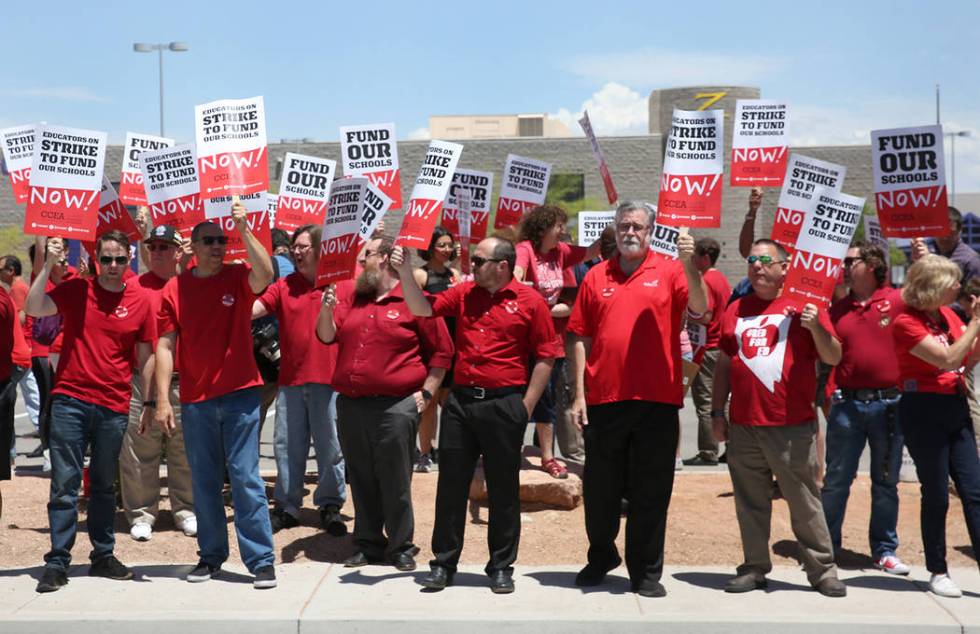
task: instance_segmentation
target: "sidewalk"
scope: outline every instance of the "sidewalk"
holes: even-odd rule
[[[833,628],[835,634],[879,632],[980,632],[980,574],[975,567],[950,571],[965,593],[962,599],[942,599],[925,591],[926,571],[916,567],[909,580],[870,570],[841,571],[850,592],[844,599],[828,599],[810,590],[800,569],[783,567],[772,572],[768,591],[729,596],[720,589],[734,571],[727,568],[668,568],[665,572],[666,599],[646,599],[630,593],[624,568],[613,572],[605,586],[581,590],[572,586],[577,566],[518,567],[514,595],[492,595],[480,566],[466,566],[456,575],[455,585],[439,593],[423,592],[416,582],[426,571],[402,573],[388,567],[372,566],[351,570],[336,564],[299,563],[278,566],[279,588],[257,592],[240,566],[230,566],[220,579],[193,585],[181,580],[191,566],[150,565],[134,567],[137,581],[121,582],[88,578],[86,566],[73,566],[69,585],[54,594],[40,595],[33,591],[41,568],[0,570],[0,633],[9,634],[70,631],[74,634],[231,633],[238,634],[278,632],[340,634],[348,632],[421,631],[427,634],[499,632],[502,626],[512,633],[539,632],[548,627],[564,634],[604,631],[629,632],[825,632]]]

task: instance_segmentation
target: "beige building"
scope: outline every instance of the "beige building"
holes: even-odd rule
[[[454,115],[432,116],[428,119],[431,138],[456,140],[477,139],[540,138],[568,137],[572,134],[564,123],[545,114],[507,114],[503,115]]]

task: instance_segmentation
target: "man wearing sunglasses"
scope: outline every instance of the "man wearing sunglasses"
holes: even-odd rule
[[[826,597],[845,597],[847,587],[838,579],[832,543],[816,481],[817,466],[815,444],[817,421],[814,404],[817,359],[834,366],[841,360],[841,347],[826,312],[809,303],[799,311],[793,301],[779,297],[789,264],[786,250],[769,238],[754,241],[748,257],[748,277],[755,292],[730,303],[722,320],[721,353],[715,370],[711,414],[716,440],[728,442],[728,465],[733,485],[736,514],[742,539],[744,562],[725,586],[725,592],[740,593],[767,587],[766,575],[772,570],[769,541],[773,486],[773,475],[788,506],[804,569],[811,585]],[[731,393],[729,426],[725,408]]]
[[[113,555],[114,546],[115,482],[122,439],[126,430],[131,390],[133,350],[140,368],[144,393],[148,390],[153,368],[151,343],[155,336],[155,322],[149,297],[139,285],[122,281],[130,260],[128,238],[120,231],[109,231],[98,238],[95,248],[100,268],[97,277],[67,280],[45,293],[52,269],[66,258],[61,240],[48,240],[44,266],[30,288],[25,307],[27,313],[35,317],[62,314],[64,340],[52,396],[49,439],[52,467],[52,481],[48,512],[52,548],[45,557],[45,569],[36,591],[53,592],[65,585],[77,526],[77,499],[86,448],[92,449],[89,470],[91,485],[87,522],[89,536],[93,546],[89,575],[122,580],[131,579],[134,574]]]
[[[194,514],[191,476],[185,448],[179,406],[175,408],[175,428],[169,438],[147,417],[143,417],[144,401],[153,401],[152,396],[144,394],[141,388],[140,368],[134,368],[132,397],[130,403],[128,424],[120,457],[120,484],[123,510],[130,525],[130,536],[137,541],[146,541],[152,538],[152,529],[159,514],[160,483],[159,464],[165,451],[167,459],[167,480],[171,511],[178,529],[188,536],[196,536],[197,522]],[[154,228],[143,242],[149,271],[138,277],[136,283],[146,290],[151,301],[154,317],[159,311],[163,289],[169,280],[177,275],[178,265],[183,254],[181,236],[173,226],[161,225]],[[178,378],[175,374],[171,381],[171,402],[177,399]]]
[[[663,597],[666,593],[661,580],[668,505],[671,497],[683,391],[680,339],[685,310],[689,319],[701,320],[708,312],[708,302],[701,274],[693,261],[695,240],[685,232],[677,238],[678,261],[664,259],[650,249],[650,235],[656,212],[652,206],[641,202],[626,202],[618,206],[614,219],[618,253],[589,271],[580,288],[568,328],[573,337],[572,366],[575,379],[575,398],[571,414],[584,435],[586,459],[583,479],[586,529],[589,539],[588,562],[574,580],[578,586],[597,586],[622,560],[614,543],[620,524],[621,499],[629,500],[625,555],[632,591],[644,597]]]
[[[513,564],[516,560],[521,527],[520,514],[519,475],[526,424],[549,379],[559,349],[549,309],[539,292],[513,279],[516,253],[513,243],[494,237],[481,240],[470,260],[474,281],[461,283],[427,299],[414,277],[410,259],[399,246],[391,256],[392,265],[398,270],[406,303],[415,316],[450,316],[456,318],[456,360],[452,387],[443,408],[439,441],[440,461],[432,549],[435,556],[430,563],[431,572],[421,584],[437,591],[451,584],[463,546],[469,489],[476,463],[482,453],[489,500],[490,528],[488,536],[490,559],[485,568],[492,592],[500,594],[514,592]]]
[[[190,240],[197,265],[170,280],[164,288],[158,322],[160,335],[156,350],[156,400],[144,404],[155,409],[155,422],[170,437],[176,429],[174,410],[169,397],[176,352],[180,382],[179,391],[185,443],[191,471],[200,561],[187,577],[190,582],[204,582],[217,575],[229,554],[227,523],[222,494],[226,464],[235,509],[234,522],[243,561],[254,577],[254,588],[276,587],[273,541],[264,483],[259,475],[258,450],[259,388],[262,384],[252,351],[251,319],[253,303],[273,279],[273,269],[269,255],[248,227],[245,207],[237,200],[232,207],[232,220],[245,245],[250,265],[223,263],[228,239],[218,224],[206,221],[195,226]]]

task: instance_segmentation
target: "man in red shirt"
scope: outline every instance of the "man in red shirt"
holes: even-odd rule
[[[898,547],[897,525],[899,502],[897,485],[902,456],[903,438],[897,415],[900,396],[898,367],[892,335],[893,322],[904,306],[900,292],[887,284],[888,264],[883,250],[875,245],[856,242],[848,251],[843,263],[845,282],[850,288],[849,294],[832,305],[829,314],[842,348],[842,359],[833,372],[838,388],[833,395],[826,433],[826,472],[821,497],[835,553],[841,550],[841,532],[849,491],[857,471],[860,457],[867,443],[871,453],[871,511],[869,535],[871,553],[877,567],[891,574],[907,575],[911,570],[895,555]]]
[[[572,362],[576,393],[571,415],[584,433],[586,460],[583,478],[586,528],[589,539],[588,563],[576,577],[576,586],[596,586],[622,561],[615,546],[623,497],[628,500],[626,560],[633,591],[643,596],[660,597],[666,594],[661,582],[667,511],[674,478],[675,449],[679,432],[678,412],[683,400],[680,336],[685,311],[695,320],[707,313],[707,302],[700,273],[693,263],[694,239],[685,233],[678,240],[679,262],[663,258],[648,248],[655,209],[640,202],[626,202],[618,206],[614,220],[618,254],[592,268],[582,282],[567,330],[574,336]]]
[[[7,255],[0,259],[0,284],[8,290],[15,307],[19,329],[21,333],[20,340],[15,338],[15,347],[21,340],[26,351],[26,364],[22,365],[16,361],[12,378],[16,379],[16,384],[20,389],[24,399],[25,408],[36,435],[39,436],[40,396],[37,383],[32,370],[30,336],[26,329],[26,315],[24,308],[29,287],[22,278],[22,265],[20,259],[13,255]],[[16,392],[13,397],[16,406]],[[11,449],[13,453],[14,448],[12,443]],[[19,366],[24,371],[18,371]]]
[[[714,376],[712,418],[717,440],[728,440],[728,465],[733,485],[736,511],[743,546],[744,562],[725,586],[726,592],[739,593],[765,587],[772,567],[769,548],[773,476],[789,506],[793,530],[799,544],[801,559],[811,585],[825,596],[844,597],[847,589],[837,577],[834,552],[815,479],[816,467],[815,437],[817,422],[813,399],[816,392],[816,360],[835,366],[841,358],[841,348],[825,311],[809,303],[799,312],[793,302],[779,297],[789,263],[785,249],[769,239],[755,240],[748,256],[748,276],[754,292],[733,302],[724,313],[720,346],[722,350]],[[730,426],[726,422],[725,407],[731,393]]]
[[[691,393],[698,417],[698,454],[682,462],[687,466],[716,466],[719,461],[719,444],[714,437],[711,420],[712,379],[720,351],[719,346],[721,321],[732,290],[725,275],[714,267],[720,254],[720,244],[712,238],[702,238],[696,242],[693,262],[701,273],[708,296],[708,311],[701,320],[689,319],[687,329],[692,346],[700,346],[700,351],[695,350],[695,362],[700,356],[700,368],[691,385]]]
[[[77,524],[77,500],[86,449],[91,448],[89,471],[91,486],[87,521],[89,537],[93,545],[89,575],[117,579],[132,579],[132,572],[113,555],[114,544],[115,480],[130,400],[133,350],[144,373],[143,389],[148,387],[152,370],[151,343],[156,333],[150,300],[140,286],[123,282],[123,274],[129,263],[129,240],[121,231],[111,231],[99,237],[95,245],[100,264],[98,277],[68,279],[45,293],[52,269],[65,259],[61,240],[48,240],[46,263],[32,284],[26,303],[26,312],[36,318],[60,313],[63,317],[63,345],[52,392],[49,447],[51,452],[52,478],[48,511],[52,549],[45,557],[45,570],[36,591],[53,593],[66,583]]]
[[[144,406],[155,407],[155,421],[169,436],[175,429],[174,413],[169,397],[176,350],[180,380],[179,392],[186,449],[191,469],[200,561],[187,577],[190,582],[204,582],[216,576],[229,555],[227,523],[222,494],[226,464],[235,511],[234,520],[241,557],[254,578],[253,586],[258,589],[276,587],[274,547],[264,483],[260,476],[258,460],[259,388],[263,384],[253,357],[251,330],[252,305],[272,280],[273,270],[269,254],[248,228],[245,206],[235,201],[231,216],[246,248],[250,265],[223,263],[228,238],[214,222],[203,222],[194,227],[191,237],[196,266],[169,280],[163,291],[158,327],[160,335],[156,350],[156,401],[150,400]]]
[[[337,345],[325,345],[314,336],[323,290],[314,287],[317,265],[319,227],[307,225],[296,229],[291,238],[290,251],[296,270],[272,284],[253,305],[252,318],[257,319],[272,313],[278,320],[280,345],[279,388],[276,403],[274,446],[277,474],[273,497],[276,505],[271,517],[273,531],[298,526],[303,496],[307,461],[312,438],[317,463],[318,479],[312,502],[319,508],[322,527],[333,536],[343,536],[348,532],[339,512],[346,499],[345,468],[336,428],[336,394],[331,386],[337,359]]]
[[[19,336],[23,341],[18,325],[17,310],[10,295],[5,288],[0,287],[0,481],[10,480],[12,475],[14,428],[14,410],[16,394],[16,383],[13,379],[15,346],[15,337]],[[2,516],[2,494],[0,494],[0,516]]]
[[[470,261],[474,280],[457,285],[427,300],[413,276],[411,264],[399,247],[395,249],[391,260],[399,273],[406,302],[414,315],[456,317],[456,360],[451,391],[443,407],[439,443],[440,461],[430,575],[421,584],[437,591],[451,584],[462,549],[469,490],[478,457],[483,456],[490,514],[488,540],[490,559],[485,568],[493,593],[513,593],[513,564],[517,556],[521,524],[520,519],[519,477],[526,424],[548,381],[558,349],[554,328],[547,304],[538,292],[513,278],[516,255],[513,243],[492,236],[479,242]]]
[[[406,305],[397,273],[389,266],[394,241],[387,238],[368,240],[364,267],[353,288],[338,304],[334,287],[326,292],[315,330],[321,342],[337,342],[337,362],[332,384],[339,393],[337,408],[339,435],[346,460],[355,504],[354,541],[358,551],[344,562],[348,568],[386,561],[403,571],[415,570],[414,521],[411,498],[412,459],[415,445],[415,433],[421,412],[427,407],[452,361],[453,347],[443,319],[415,317]]]
[[[189,536],[196,536],[197,523],[193,508],[192,480],[185,447],[179,407],[175,408],[174,416],[175,428],[169,436],[164,435],[159,427],[152,425],[141,426],[141,422],[153,422],[142,416],[144,400],[151,400],[141,389],[140,368],[134,368],[133,393],[130,402],[128,424],[120,457],[120,485],[123,510],[130,525],[130,536],[136,541],[146,541],[152,538],[152,528],[159,513],[160,489],[160,460],[165,451],[167,459],[167,485],[171,508],[177,528]],[[146,291],[151,300],[154,317],[158,314],[162,298],[162,291],[168,280],[176,276],[178,264],[182,255],[180,234],[172,226],[161,225],[154,228],[143,242],[148,256],[146,260],[149,270],[134,281]],[[175,374],[171,382],[171,401],[178,399],[179,380]]]

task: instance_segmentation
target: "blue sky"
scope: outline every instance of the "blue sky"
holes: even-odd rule
[[[305,137],[335,141],[339,125],[395,120],[401,138],[424,137],[431,114],[546,112],[570,121],[587,106],[598,135],[641,133],[646,130],[646,97],[652,89],[696,84],[727,83],[761,86],[764,98],[786,99],[793,105],[792,140],[803,144],[867,143],[869,129],[935,122],[934,84],[942,84],[944,126],[972,131],[975,137],[957,142],[957,190],[980,191],[980,81],[980,3],[870,2],[578,2],[390,2],[332,3],[248,2],[55,2],[6,4],[0,23],[5,62],[0,70],[0,126],[39,121],[108,131],[112,142],[121,142],[126,131],[158,132],[157,56],[132,53],[132,42],[187,41],[190,52],[165,54],[167,133],[182,141],[191,140],[193,106],[213,99],[265,95],[270,140]]]

